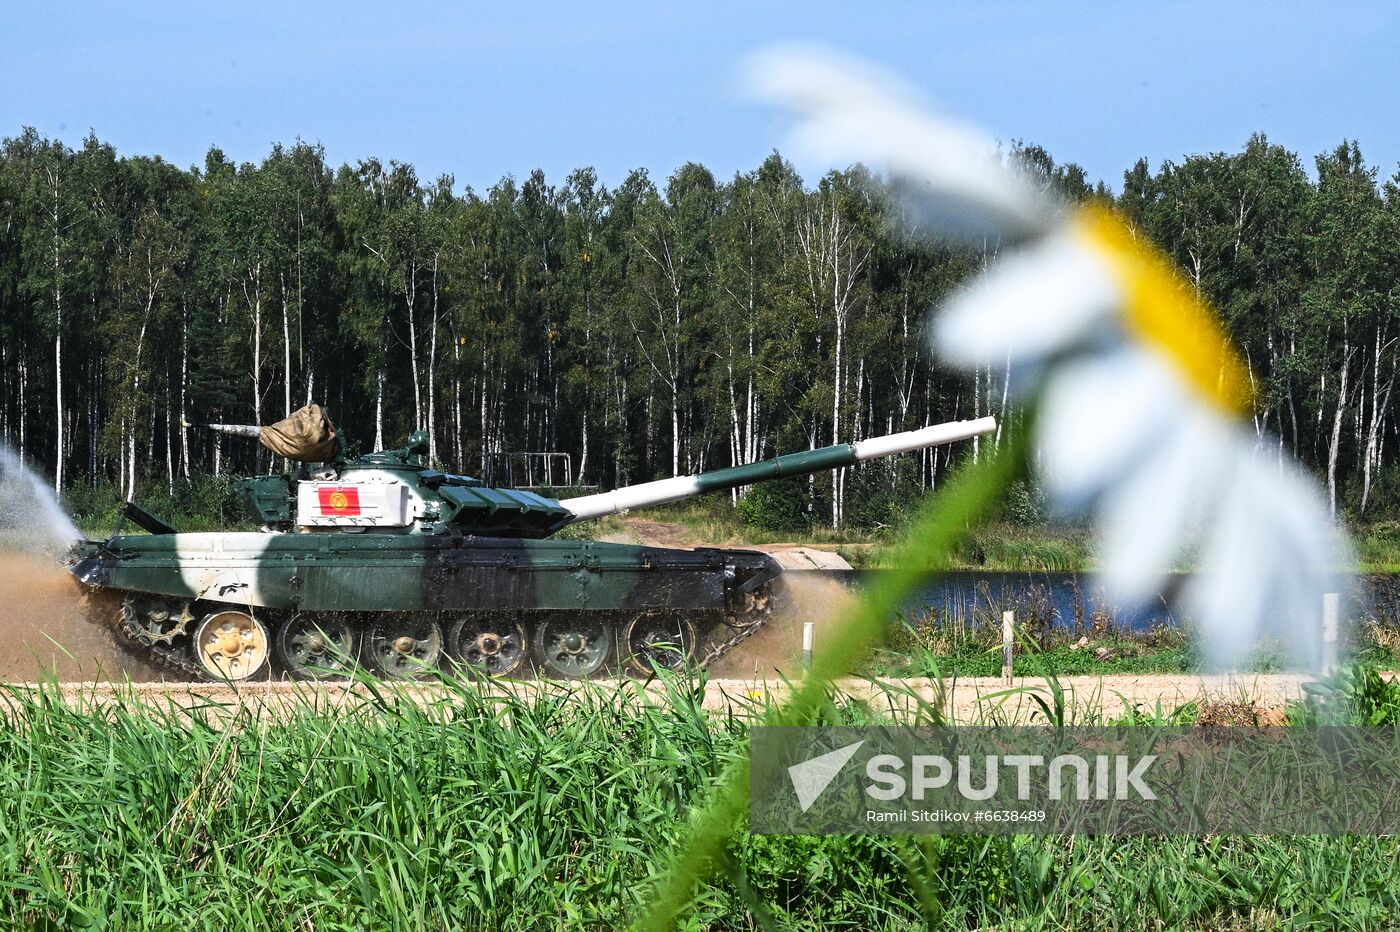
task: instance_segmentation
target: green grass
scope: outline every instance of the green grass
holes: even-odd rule
[[[112,929],[615,928],[637,917],[648,893],[721,771],[745,752],[746,721],[698,709],[698,682],[675,681],[665,704],[644,704],[628,691],[584,687],[568,698],[527,690],[521,697],[484,698],[471,683],[447,681],[445,696],[423,707],[387,691],[332,714],[315,707],[309,693],[293,711],[259,716],[254,706],[182,708],[122,698],[107,706],[65,704],[53,693],[6,692],[0,704],[0,913],[10,925]],[[698,887],[681,920],[682,928],[750,929],[762,913],[776,928],[1226,928],[1387,925],[1400,920],[1400,843],[1390,838],[1318,838],[822,837],[749,837],[741,821],[724,844],[729,869]],[[1330,696],[1351,720],[1394,721],[1400,710],[1396,687],[1354,672]],[[815,721],[874,721],[867,709],[848,703],[818,711]]]
[[[1092,553],[1087,535],[1082,529],[1051,526],[1031,527],[1006,523],[982,525],[957,543],[940,566],[956,570],[986,570],[1042,572],[1083,570],[1092,567]],[[890,538],[868,543],[841,543],[835,548],[853,566],[859,568],[892,568],[898,552],[898,539]]]
[[[254,709],[148,707],[128,698],[106,709],[68,707],[49,695],[7,694],[0,753],[0,913],[16,923],[53,922],[83,927],[301,929],[614,926],[633,911],[659,852],[674,844],[683,813],[700,797],[719,766],[742,749],[743,730],[736,722],[703,716],[682,692],[665,708],[648,708],[618,692],[590,691],[580,699],[484,700],[469,683],[454,683],[448,697],[425,708],[389,694],[331,715],[303,703],[293,714],[258,718]]]
[[[1358,559],[1364,571],[1371,572],[1400,572],[1400,527],[1391,521],[1368,525],[1354,533]]]
[[[1108,637],[1095,640],[1080,648],[1063,642],[1044,650],[1027,651],[1024,645],[1017,647],[1013,660],[1013,674],[1017,676],[1039,676],[1049,669],[1061,676],[1147,674],[1183,674],[1198,670],[1198,659],[1188,644],[1151,644],[1133,637]],[[877,675],[950,677],[995,676],[1002,674],[1002,650],[1000,644],[981,643],[970,639],[937,652],[911,654],[886,652],[877,659],[872,672]],[[1266,671],[1277,667],[1276,659],[1264,655],[1247,669]]]
[[[1013,661],[1014,675],[1108,676],[1113,675],[1190,674],[1205,672],[1189,629],[1165,624],[1136,632],[1111,625],[1053,626],[1033,618],[1017,630]],[[1000,620],[995,612],[976,612],[972,623],[938,623],[927,612],[900,616],[885,645],[863,669],[868,674],[878,676],[994,676],[1002,673],[1002,648]],[[1345,657],[1362,666],[1384,670],[1400,670],[1400,631],[1392,624],[1372,620],[1347,631],[1341,646]],[[1245,673],[1274,673],[1288,668],[1288,653],[1283,643],[1261,642],[1237,669]]]
[[[839,545],[868,545],[885,539],[886,531],[863,529],[835,529],[819,525],[796,531],[772,531],[744,524],[733,507],[727,494],[712,494],[697,498],[636,512],[635,517],[678,524],[686,527],[697,540],[708,544],[721,545],[741,543],[757,544],[796,543],[824,546]]]

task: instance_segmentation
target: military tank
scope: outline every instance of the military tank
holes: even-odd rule
[[[321,406],[310,405],[272,426],[201,424],[211,430],[257,438],[296,470],[240,480],[237,487],[262,531],[183,533],[129,501],[112,538],[77,542],[69,553],[69,569],[83,587],[120,596],[115,628],[123,644],[185,675],[215,680],[240,681],[281,674],[300,679],[346,676],[362,664],[388,679],[421,677],[449,660],[474,674],[519,675],[534,667],[550,676],[579,679],[627,665],[639,672],[710,661],[754,632],[770,614],[782,568],[767,554],[741,549],[677,549],[553,537],[574,523],[739,486],[844,467],[867,460],[965,439],[996,429],[992,418],[955,422],[562,500],[438,470],[426,464],[427,434],[416,432],[402,448],[349,457],[339,433]],[[122,533],[128,521],[146,533]]]

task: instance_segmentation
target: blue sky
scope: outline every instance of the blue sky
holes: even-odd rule
[[[212,143],[239,160],[258,160],[274,141],[320,141],[334,163],[372,155],[412,162],[426,179],[446,172],[479,189],[538,167],[557,182],[572,168],[592,164],[609,184],[639,166],[661,179],[689,159],[727,176],[755,166],[784,139],[781,117],[745,96],[739,77],[747,53],[768,42],[811,40],[869,59],[903,75],[941,105],[1002,137],[1036,142],[1115,185],[1140,155],[1154,163],[1196,152],[1239,149],[1251,131],[1263,131],[1306,160],[1346,138],[1357,138],[1369,160],[1389,176],[1400,158],[1400,10],[1378,4],[1202,2],[874,3],[836,2],[554,3],[227,2],[216,6],[188,2],[7,4],[0,44],[0,136],[28,125],[76,145],[90,128],[125,154],[158,154],[182,166],[199,163]]]

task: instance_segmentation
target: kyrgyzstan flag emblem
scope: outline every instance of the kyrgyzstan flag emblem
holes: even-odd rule
[[[351,486],[346,487],[318,487],[320,513],[324,516],[359,516],[361,512],[358,488]]]

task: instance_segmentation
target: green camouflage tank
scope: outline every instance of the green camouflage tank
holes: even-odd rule
[[[132,504],[124,515],[146,532],[77,543],[70,555],[70,571],[84,586],[121,594],[118,632],[127,644],[185,673],[221,680],[242,680],[282,673],[297,678],[343,676],[362,661],[380,676],[418,677],[448,659],[477,672],[509,676],[536,666],[552,676],[585,677],[626,665],[640,672],[710,659],[760,626],[770,611],[781,568],[765,553],[733,549],[683,549],[549,538],[575,522],[753,483],[847,466],[860,461],[976,436],[996,428],[991,418],[943,425],[562,500],[426,467],[426,435],[416,433],[404,448],[346,459],[340,437],[321,408],[312,404],[274,426],[206,425],[222,432],[257,436],[274,453],[301,464],[297,473],[244,478],[238,485],[262,532],[181,533]]]

